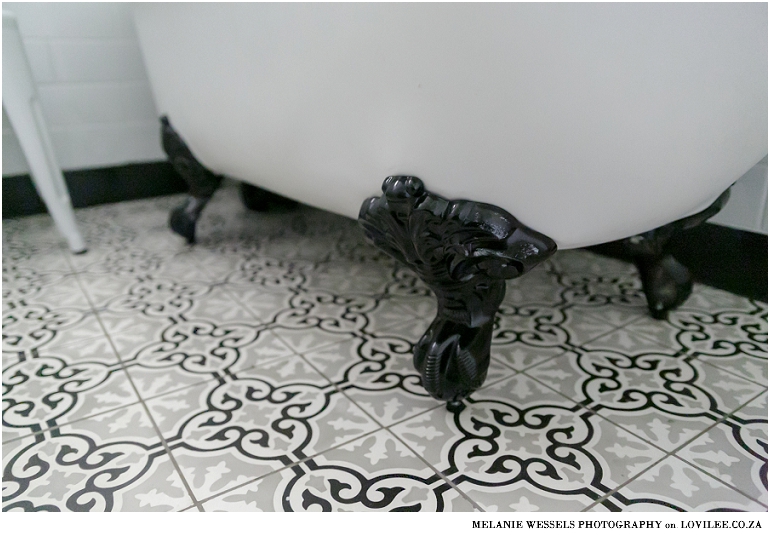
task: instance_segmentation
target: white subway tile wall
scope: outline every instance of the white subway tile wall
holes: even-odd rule
[[[83,169],[166,159],[160,146],[158,117],[134,29],[130,3],[23,3],[5,2],[2,9],[13,12],[16,16],[59,163],[64,170]],[[3,176],[29,173],[25,157],[3,111]]]

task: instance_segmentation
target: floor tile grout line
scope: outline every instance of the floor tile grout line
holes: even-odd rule
[[[737,488],[706,472],[701,468],[693,465],[682,458],[676,456],[676,453],[680,451],[703,435],[723,422],[732,414],[736,412],[763,394],[761,393],[736,409],[729,415],[727,415],[715,421],[704,429],[672,450],[668,451],[658,446],[646,438],[628,429],[623,425],[617,423],[581,402],[576,401],[555,389],[533,377],[525,373],[524,375],[579,406],[584,410],[617,427],[634,436],[655,449],[664,453],[663,457],[643,470],[615,489],[609,492],[595,501],[594,505],[599,504],[618,489],[628,484],[639,477],[643,474],[668,458],[673,457],[684,462],[743,495],[750,498],[744,492]]]
[[[408,449],[420,460],[427,466],[442,480],[458,493],[462,497],[470,503],[477,510],[481,512],[486,512],[476,501],[472,499],[440,470],[425,459],[406,442],[397,435],[391,428],[404,422],[401,422],[395,423],[385,428],[386,431],[396,440]],[[431,411],[440,409],[442,407],[434,407]],[[424,412],[420,414],[426,414]]]
[[[657,345],[666,349],[666,345],[659,339],[648,333],[643,330],[635,331],[635,334],[645,339],[649,342],[653,342]],[[637,323],[640,323],[646,319],[651,319],[651,316],[641,316],[630,322],[624,327],[630,327]],[[692,349],[687,349],[677,342],[674,342],[679,345],[679,349],[682,350],[683,354],[688,354],[692,356],[698,356],[696,355],[691,355]],[[661,320],[655,320],[657,324],[670,326],[668,319],[663,319]],[[674,313],[680,311],[685,307],[683,306],[673,311]]]
[[[211,287],[217,286],[221,288],[224,293],[228,295],[238,304],[240,309],[257,321],[265,323],[263,319],[257,318],[256,314],[238,298],[238,296],[227,287],[227,277],[232,274],[235,270],[231,270],[227,275],[218,277],[211,277]],[[210,277],[210,273],[201,262],[201,260],[194,255],[192,255],[192,259],[200,271]],[[242,262],[243,258],[241,257],[238,263]],[[191,245],[188,249],[192,249]]]
[[[671,456],[676,456],[677,453],[711,430],[717,427],[720,423],[724,423],[731,416],[761,396],[766,392],[760,392],[749,400],[732,411],[715,420],[705,428],[670,451],[665,450],[646,438],[628,429],[625,425],[615,422],[608,417],[581,402],[576,401],[532,376],[524,374],[529,378],[539,383],[554,392],[564,397],[589,412],[632,435],[665,454],[661,461]],[[676,457],[678,459],[689,464],[700,471],[706,473],[713,478],[743,494],[744,492],[730,484],[712,475],[682,458]],[[640,474],[631,479],[635,479]]]
[[[426,460],[420,455],[408,444],[395,434],[391,428],[394,426],[399,425],[409,420],[423,415],[429,412],[442,408],[442,405],[432,407],[403,419],[392,423],[386,426],[379,421],[376,416],[370,414],[353,399],[346,394],[345,390],[340,389],[338,384],[327,377],[310,362],[309,359],[302,355],[303,359],[315,370],[327,379],[334,386],[336,391],[341,394],[362,411],[376,423],[381,427],[376,432],[383,430],[387,431],[392,437],[408,449],[447,484],[456,491],[479,511],[485,511],[475,501],[471,499],[437,468]]]
[[[185,478],[169,447],[144,401],[141,396],[118,352],[116,347],[105,327],[89,294],[85,290],[79,274],[75,272],[71,259],[67,255],[66,260],[72,269],[74,277],[82,293],[91,307],[91,313],[93,313],[114,353],[118,360],[120,367],[124,372],[139,402],[135,402],[112,410],[118,409],[133,405],[140,404],[150,420],[156,435],[178,474],[194,505],[200,508],[195,496]],[[75,422],[69,422],[66,424],[56,425],[57,429],[63,425],[69,425]],[[93,417],[93,414],[86,418],[78,419],[80,421]],[[22,440],[30,435],[26,435],[18,438]],[[105,411],[101,414],[107,413],[112,411]]]
[[[716,428],[721,424],[725,423],[737,413],[752,403],[763,395],[767,393],[766,389],[750,399],[729,413],[725,414],[720,420],[698,435],[685,443],[671,452],[671,456],[673,456],[677,459],[721,482],[723,485],[727,486],[767,508],[767,504],[760,502],[745,491],[737,487],[733,484],[723,480],[721,478],[710,473],[705,469],[678,455],[678,453],[691,444],[698,438],[704,435],[709,431]]]
[[[699,433],[684,442],[668,453],[650,442],[647,442],[667,454],[660,459],[649,466],[596,501],[594,505],[598,505],[603,501],[631,483],[656,466],[671,458],[675,459],[686,464],[697,471],[702,473],[755,502],[767,507],[767,504],[760,502],[755,498],[735,486],[724,481],[676,454],[710,431],[724,422],[731,416],[749,404],[762,395],[762,392],[742,405],[731,413],[716,421]],[[617,426],[618,425],[599,414],[594,413]]]
[[[150,420],[154,430],[162,445],[169,457],[169,459],[177,472],[185,488],[193,502],[200,510],[200,505],[195,495],[173,453],[161,431],[153,415],[139,391],[129,373],[125,365],[121,363],[128,377],[129,382],[134,390],[145,413]]]
[[[484,508],[480,506],[463,491],[439,469],[425,459],[408,444],[401,439],[392,429],[394,427],[433,411],[437,411],[443,408],[443,404],[428,408],[417,413],[387,425],[381,424],[376,416],[371,414],[357,403],[354,399],[347,395],[346,390],[340,389],[338,384],[334,382],[315,367],[305,355],[301,355],[309,365],[333,384],[336,390],[344,396],[377,423],[382,429],[388,432],[400,443],[406,447],[419,459],[424,463],[447,484],[473,505],[476,510],[484,512]],[[493,383],[495,384],[511,378],[518,374],[514,369],[514,374],[500,379]]]
[[[614,422],[608,418],[601,415],[589,406],[580,401],[576,401],[565,394],[559,391],[536,377],[529,374],[529,371],[534,368],[539,367],[560,357],[564,356],[569,350],[528,367],[520,372],[528,377],[554,392],[555,392],[571,401],[580,405],[586,409],[597,414],[598,415],[625,430],[625,426]],[[639,438],[659,449],[662,449],[648,440],[632,432],[627,430]],[[761,392],[751,398],[752,401],[758,397],[763,393]],[[746,405],[743,404],[739,407],[741,408]],[[577,348],[578,351],[584,348]],[[736,411],[740,409],[735,409]]]
[[[346,393],[347,388],[340,388],[339,382],[335,381],[327,376],[321,371],[304,355],[299,355],[315,372],[320,374],[323,378],[329,382],[329,385],[334,387],[335,391],[342,395],[382,429],[387,429],[392,425],[396,425],[417,416],[421,415],[434,409],[442,405],[439,405],[422,410],[417,413],[386,426],[386,425],[380,422],[376,415],[372,414]]]
[[[218,380],[216,377],[210,376],[198,381],[169,390],[147,396],[141,398],[146,401],[153,401],[166,396],[174,394]],[[236,374],[249,371],[254,369],[261,365],[270,364],[297,356],[294,354],[281,355],[283,356],[272,357],[258,362],[249,366],[229,370],[232,374]],[[126,373],[130,374],[130,371],[126,365]]]
[[[587,411],[612,425],[620,428],[646,443],[652,446],[657,450],[663,452],[664,456],[656,462],[651,465],[632,478],[596,500],[589,508],[599,504],[608,497],[614,494],[616,490],[628,484],[661,462],[672,456],[683,462],[687,462],[686,460],[676,457],[675,453],[679,451],[707,432],[726,420],[729,415],[727,415],[713,423],[699,433],[692,437],[670,452],[666,451],[650,441],[646,438],[639,435],[614,422],[607,417],[595,411],[581,402],[576,401],[555,389],[522,371],[520,371],[510,368],[515,372],[514,375],[501,378],[489,384],[484,384],[484,390],[493,384],[497,384],[510,379],[516,375],[523,374],[528,378],[535,381],[569,401],[576,404],[586,411]],[[424,410],[418,414],[412,415],[382,428],[389,430],[393,426],[398,425],[429,412],[440,408],[440,406]],[[755,499],[748,496],[744,492],[704,471],[700,467],[692,466],[700,471],[705,473],[714,479],[727,486],[758,503],[762,504]],[[527,370],[531,369],[564,355],[568,350],[546,360],[528,367]],[[731,414],[739,411],[740,409],[749,404],[762,395],[760,392],[750,400],[734,410]],[[429,465],[436,473],[440,473],[439,470],[423,459],[418,455],[421,459]],[[315,369],[307,357],[305,360]],[[355,401],[348,397],[354,404]],[[611,331],[608,335],[616,331]],[[623,328],[619,326],[618,330]],[[483,392],[482,388],[479,392]],[[689,462],[687,464],[693,466]],[[362,410],[365,409],[358,407]],[[471,500],[472,503],[476,503]],[[342,393],[345,394],[344,390]]]
[[[107,414],[132,407],[141,403],[138,398],[138,400],[118,406],[71,420],[52,426],[44,428],[39,431],[27,431],[22,435],[2,442],[3,446],[37,435],[46,433],[50,431],[61,429],[63,427],[80,423],[84,421],[89,420],[106,415]]]
[[[302,464],[353,443],[366,438],[382,431],[388,432],[391,437],[410,451],[443,481],[456,491],[473,506],[480,511],[485,511],[479,506],[451,481],[445,476],[434,466],[416,452],[390,429],[391,426],[383,426],[379,424],[378,428],[353,438],[320,451],[277,469],[268,472],[248,481],[235,485],[203,499],[199,503],[203,505],[210,501],[256,482],[267,477]],[[434,407],[425,412],[439,409],[441,407]],[[396,425],[403,422],[399,421],[391,425]]]
[[[387,429],[392,435],[393,433],[393,431],[389,428],[396,425],[401,422],[396,422],[398,423],[391,424],[391,426],[385,427],[381,427],[381,429]],[[595,413],[596,414],[601,418],[605,418],[604,419],[609,421],[615,425],[619,425],[617,424],[615,424],[610,420],[602,415]],[[542,364],[542,362],[533,365],[529,368],[526,369],[528,370],[533,367],[538,366]],[[719,424],[719,422],[717,422],[717,423],[708,428],[707,430],[703,431],[705,433],[708,429],[712,429],[715,426]],[[630,324],[639,321],[638,319],[630,322],[628,323]],[[500,381],[507,379],[505,378],[495,381],[495,384]],[[125,370],[125,366],[123,366],[123,369],[126,371],[130,379],[130,374],[128,374],[128,370]],[[519,370],[514,370],[516,369],[512,370],[517,373],[521,373],[521,371]],[[111,344],[112,342],[112,340],[110,339],[108,334],[107,333],[108,339],[109,340]],[[747,404],[752,402],[750,401],[745,404],[741,407],[745,407],[746,405]],[[134,386],[135,391],[138,395],[138,390],[136,390],[135,384]],[[435,410],[439,407],[434,407],[436,408],[428,409],[429,410]],[[760,393],[753,399],[755,399],[761,395],[761,393]],[[434,469],[434,472],[435,470],[436,469],[429,464],[427,465]],[[139,396],[140,402],[144,399],[140,396],[140,398]],[[683,462],[688,462],[688,461],[681,459],[679,459]],[[594,505],[589,506],[589,508],[593,507],[597,504],[592,504]],[[622,327],[618,327],[618,329],[624,328],[624,326],[620,326]],[[707,362],[703,361],[704,364],[710,364]],[[307,361],[309,361],[308,357],[304,359]],[[703,470],[697,467],[694,468],[696,468],[702,471],[704,471]],[[118,357],[119,361],[121,360],[119,354]],[[727,418],[726,417],[721,420],[722,421],[723,421]],[[737,412],[739,410],[737,409],[733,412]],[[302,354],[299,355],[304,358]],[[102,329],[104,330],[104,328],[102,325]],[[551,358],[556,358],[556,356],[555,356]],[[533,378],[531,377],[527,375],[527,377]],[[416,417],[418,415],[416,415],[412,417]],[[693,437],[693,441],[695,438],[697,437]],[[713,478],[715,477],[714,476],[710,476]],[[376,419],[373,420],[376,422]],[[680,451],[678,450],[673,450],[676,451]],[[112,409],[110,410],[114,410],[116,409]],[[586,409],[589,410],[590,412],[590,409]],[[374,430],[372,433],[375,432]],[[669,455],[673,455],[673,452],[672,454]],[[719,478],[714,478],[716,479],[718,479]],[[295,354],[297,354],[296,351]],[[508,366],[509,368],[511,367],[509,366]],[[766,389],[766,384],[765,387]],[[344,396],[344,391],[343,394]],[[146,411],[146,406],[145,409]],[[596,411],[591,411],[594,412]],[[419,413],[422,414],[424,413]],[[377,424],[380,425],[382,424]],[[702,435],[697,435],[700,436]]]
[[[210,501],[273,475],[303,464],[329,452],[343,447],[384,430],[381,426],[379,428],[369,431],[343,442],[306,456],[283,466],[269,471],[252,479],[227,488],[200,500],[200,504],[203,505]]]
[[[86,296],[94,311],[96,318],[105,334],[110,345],[115,355],[118,359],[121,367],[126,374],[127,378],[145,413],[150,420],[154,430],[162,445],[169,457],[172,464],[194,504],[200,509],[200,506],[186,478],[159,428],[152,414],[129,373],[127,367],[121,357],[100,316],[96,311],[90,298],[85,291],[79,277],[77,277],[78,283]]]
[[[717,357],[701,354],[692,355],[692,359],[712,368],[714,368],[719,371],[727,373],[734,377],[747,381],[764,388],[768,388],[768,381],[760,382],[751,378],[738,374],[728,367],[723,367],[702,359],[707,358],[732,358],[730,357]],[[741,355],[732,355],[735,356],[744,356],[749,359],[753,357],[742,352]],[[765,358],[765,366],[767,366],[768,362]]]

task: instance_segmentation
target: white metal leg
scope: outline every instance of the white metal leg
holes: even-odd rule
[[[86,251],[85,243],[77,227],[69,194],[60,168],[56,159],[47,126],[43,116],[36,89],[15,18],[12,14],[3,11],[2,58],[3,82],[2,101],[9,120],[17,136],[28,163],[35,186],[61,234],[65,237],[72,252],[79,253]]]

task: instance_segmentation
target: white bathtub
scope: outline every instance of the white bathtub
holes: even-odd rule
[[[167,4],[149,3],[135,5],[136,26],[159,113],[168,115],[197,158],[209,169],[340,214],[356,218],[362,199],[377,193],[386,175],[418,175],[430,190],[449,198],[466,198],[498,205],[529,226],[551,237],[563,249],[605,242],[637,234],[703,209],[767,153],[767,4]]]
[[[661,251],[670,233],[712,216],[725,199],[724,191],[767,153],[767,4],[143,4],[135,6],[137,29],[159,112],[169,117],[177,133],[165,128],[165,149],[191,185],[191,197],[171,214],[172,228],[193,243],[197,218],[218,181],[204,168],[358,220],[370,241],[414,270],[436,294],[437,316],[414,348],[414,363],[428,392],[455,412],[463,409],[462,399],[482,385],[487,373],[495,314],[505,292],[505,279],[519,276],[560,248],[572,248],[632,237],[625,242],[636,258],[652,315],[661,318],[687,298],[693,284],[685,267]]]

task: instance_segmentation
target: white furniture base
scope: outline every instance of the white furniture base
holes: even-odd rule
[[[74,253],[81,253],[86,251],[85,243],[77,227],[71,202],[65,181],[56,159],[29,65],[23,46],[15,17],[11,13],[3,11],[3,94],[2,98],[3,106],[17,136],[31,171],[31,175],[37,191],[44,202],[60,233],[66,238],[70,250]]]

